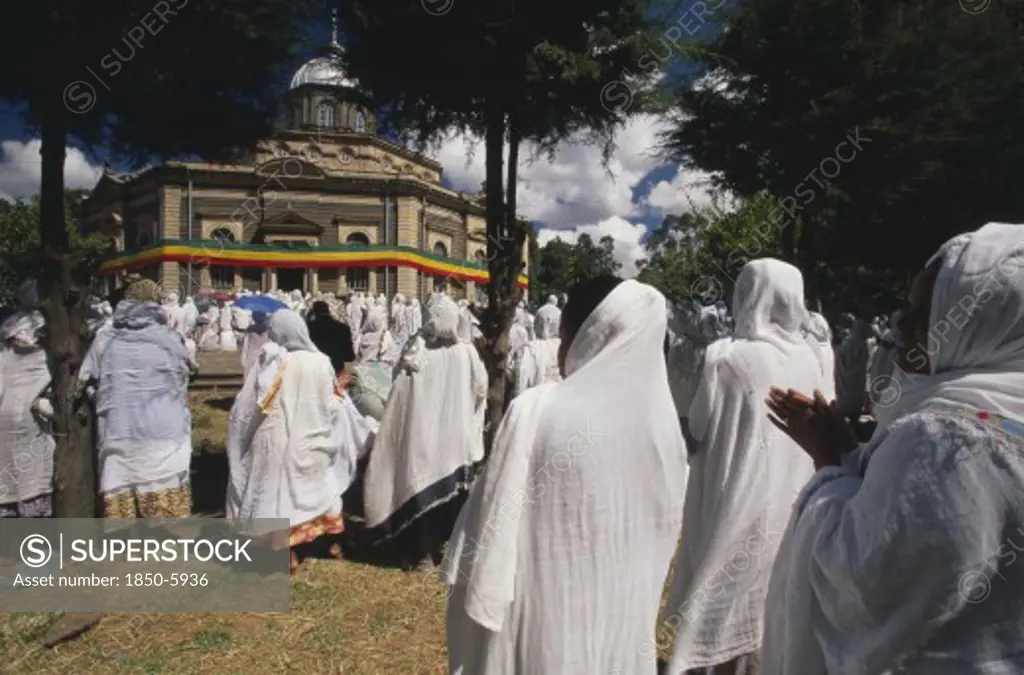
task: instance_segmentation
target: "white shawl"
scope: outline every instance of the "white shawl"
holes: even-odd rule
[[[475,348],[457,340],[458,308],[448,297],[441,296],[430,305],[430,320],[422,329],[423,338],[410,345],[399,364],[365,477],[364,500],[367,528],[383,524],[404,505],[425,491],[481,460],[483,456],[483,414],[488,382],[485,368]],[[388,535],[397,534],[399,530],[388,527]],[[440,499],[450,498],[453,494],[447,492]],[[432,506],[427,504],[416,517]],[[413,521],[395,524],[399,528]]]
[[[514,401],[497,432],[493,452],[456,525],[441,574],[451,589],[448,606],[449,671],[455,675],[607,675],[621,673],[652,675],[656,672],[655,622],[663,583],[678,536],[686,471],[685,449],[669,396],[661,345],[665,330],[664,298],[655,289],[630,279],[613,290],[583,324],[568,351],[565,381],[533,388]]]
[[[1021,465],[1024,440],[1024,316],[1024,225],[989,224],[976,232],[955,237],[940,249],[941,263],[932,298],[928,349],[931,375],[903,374],[899,391],[855,467],[821,469],[804,491],[785,536],[786,557],[780,557],[772,578],[771,631],[766,635],[763,672],[767,675],[872,674],[896,670],[913,675],[981,675],[1024,672],[1020,608],[1024,600],[1024,567],[1013,564],[1023,544],[1024,476]],[[976,420],[970,408],[1013,418],[999,429]]]
[[[253,534],[263,534],[267,525],[253,522],[257,519],[288,519],[291,527],[325,514],[341,513],[341,489],[336,468],[341,441],[334,428],[337,412],[333,390],[334,372],[329,360],[312,345],[301,317],[289,310],[279,310],[270,317],[268,335],[272,341],[264,346],[257,367],[252,369],[231,410],[227,451],[230,471],[230,478],[226,498],[226,517],[241,522]]]
[[[50,365],[46,350],[38,344],[39,334],[46,324],[40,312],[26,308],[18,311],[0,325],[0,505],[29,499],[53,492],[53,459],[55,440],[50,422],[38,412],[42,409],[43,397],[51,382]],[[52,404],[46,399],[45,411],[52,412]]]
[[[795,267],[772,258],[749,262],[740,273],[733,297],[736,327],[734,337],[712,343],[707,349],[703,374],[689,413],[689,432],[697,444],[691,463],[679,556],[663,618],[676,633],[669,673],[722,664],[760,648],[768,577],[793,501],[814,470],[805,452],[768,421],[763,401],[771,386],[811,391],[822,386],[820,364],[801,333],[807,318],[802,275]]]

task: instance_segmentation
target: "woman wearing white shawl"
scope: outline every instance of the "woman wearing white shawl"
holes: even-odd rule
[[[408,329],[410,338],[418,333],[422,327],[423,321],[423,312],[420,301],[414,297],[407,306],[405,314],[408,322]]]
[[[397,367],[394,381],[365,477],[364,502],[369,537],[380,540],[392,537],[411,527],[405,552],[407,563],[425,565],[429,558],[438,559],[441,547],[450,532],[459,500],[472,481],[474,464],[483,458],[483,418],[488,381],[486,371],[475,347],[460,342],[457,336],[458,308],[450,298],[440,296],[430,305],[430,319],[419,336],[410,344]]]
[[[195,330],[198,324],[199,313],[192,297],[186,297],[184,301],[183,310],[184,314],[183,319],[183,327],[186,339],[193,339]]]
[[[558,354],[561,341],[558,333],[561,311],[554,308],[560,315],[553,320],[542,320],[539,311],[536,329],[537,338],[524,346],[518,362],[518,369],[515,379],[515,395],[518,396],[528,389],[536,386],[561,381],[561,376],[559,371]],[[551,333],[553,327],[556,332]]]
[[[214,304],[210,304],[206,311],[202,314],[200,334],[197,341],[199,351],[216,351],[220,349],[220,311]]]
[[[219,330],[220,350],[230,352],[237,351],[237,337],[234,330],[233,323],[233,303],[227,300],[222,307],[219,314]]]
[[[269,321],[269,316],[264,312],[258,311],[253,313],[251,324],[244,333],[241,352],[241,361],[243,373],[243,382],[246,378],[251,369],[257,362],[263,347],[269,339],[267,334]]]
[[[887,327],[879,339],[878,344],[871,357],[868,370],[868,397],[869,413],[875,415],[876,402],[880,401],[883,408],[886,404],[885,394],[893,382],[894,371],[897,367],[899,355],[897,340],[898,336],[898,327],[903,315],[902,311],[898,310],[889,317]]]
[[[197,366],[190,359],[182,336],[168,327],[166,312],[154,301],[123,300],[116,306],[112,330],[101,332],[94,340],[79,372],[79,380],[84,385],[95,380],[99,486],[107,518],[184,518],[191,514],[189,475],[191,452],[191,420],[187,392],[188,379]]]
[[[805,331],[812,340],[812,346],[817,348],[816,354],[821,365],[823,381],[821,389],[827,400],[831,402],[835,397],[835,355],[832,343],[832,331],[825,317],[817,312],[809,312],[809,319]]]
[[[848,335],[835,352],[835,376],[834,380],[837,406],[851,421],[857,421],[864,409],[869,364],[871,353],[870,339],[872,330],[870,324],[862,320],[855,320]]]
[[[687,419],[692,453],[680,549],[663,618],[676,635],[668,671],[670,675],[714,667],[716,673],[756,673],[757,652],[761,646],[768,578],[780,538],[799,490],[813,473],[813,465],[796,444],[765,418],[763,399],[767,388],[777,383],[806,391],[822,386],[820,364],[802,332],[807,321],[802,274],[795,267],[773,258],[748,262],[740,272],[733,295],[735,336],[715,342],[707,348],[702,376]]]
[[[357,362],[354,368],[356,383],[350,393],[361,413],[375,420],[382,420],[392,384],[394,367],[398,357],[394,351],[394,341],[386,325],[386,314],[379,306],[374,306],[369,311],[365,319],[357,353]]]
[[[167,314],[168,319],[167,323],[169,328],[182,335],[183,338],[187,337],[184,321],[185,317],[185,311],[179,304],[179,299],[178,294],[172,292],[167,297],[162,306]]]
[[[670,326],[675,338],[670,344],[667,360],[670,392],[680,420],[685,424],[689,411],[703,368],[705,351],[709,342],[706,336],[706,331],[702,329],[703,311],[699,303],[692,301],[685,301],[673,310]]]
[[[18,290],[19,309],[0,324],[0,466],[5,467],[0,474],[0,518],[21,517],[39,518],[52,516],[53,460],[55,441],[51,424],[53,409],[48,396],[51,380],[47,351],[40,343],[45,322],[40,311],[36,280],[25,280]]]
[[[497,432],[493,452],[460,517],[446,555],[442,577],[450,587],[447,614],[448,671],[454,675],[654,675],[656,668],[655,626],[662,587],[678,537],[687,467],[685,449],[669,396],[661,345],[666,329],[665,298],[652,287],[630,280],[609,288],[618,279],[601,278],[575,289],[561,319],[565,380],[531,389],[514,401]]]
[[[288,519],[290,527],[287,538],[275,534],[271,544],[277,548],[294,547],[309,543],[324,535],[338,535],[344,530],[341,514],[341,488],[337,466],[342,449],[340,437],[333,428],[339,405],[335,395],[335,374],[329,359],[316,348],[301,317],[291,310],[281,309],[270,316],[267,333],[270,341],[264,345],[257,364],[251,371],[230,412],[228,449],[230,476],[226,499],[226,515],[254,534],[266,534],[255,521],[259,519]],[[292,569],[299,563],[293,550]]]
[[[909,675],[983,675],[1024,672],[1024,622],[1019,608],[1024,604],[1024,567],[1014,564],[1023,547],[1024,491],[1024,300],[1024,225],[990,224],[973,233],[959,235],[944,244],[911,286],[909,313],[900,325],[901,364],[887,405],[879,407],[879,426],[869,443],[844,457],[841,453],[853,446],[848,427],[822,405],[790,405],[785,393],[773,391],[771,409],[781,418],[777,423],[798,438],[819,469],[797,501],[771,581],[764,673],[771,675],[867,674],[897,672]]]

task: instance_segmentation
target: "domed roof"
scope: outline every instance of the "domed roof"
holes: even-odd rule
[[[358,82],[348,78],[339,58],[334,56],[315,57],[304,64],[297,70],[292,79],[289,88],[291,90],[309,84],[337,87],[358,87]]]

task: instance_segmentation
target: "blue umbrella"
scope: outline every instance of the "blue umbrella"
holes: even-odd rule
[[[270,314],[281,309],[288,309],[285,304],[266,295],[249,295],[240,297],[235,301],[234,305],[241,309],[253,312],[262,312]]]

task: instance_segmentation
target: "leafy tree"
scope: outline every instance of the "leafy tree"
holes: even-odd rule
[[[37,195],[30,200],[11,203],[0,200],[0,304],[14,304],[19,285],[25,278],[39,278],[41,273],[40,264],[40,200]],[[96,265],[110,249],[109,239],[101,235],[83,235],[79,228],[79,210],[86,191],[70,190],[65,192],[65,221],[71,248],[92,265]]]
[[[484,138],[489,273],[488,306],[481,321],[485,345],[484,356],[491,382],[488,398],[488,430],[495,432],[504,404],[507,334],[520,293],[515,283],[527,230],[516,217],[518,155],[521,143],[528,140],[547,150],[572,133],[587,133],[609,153],[614,130],[624,122],[628,113],[640,110],[645,99],[639,89],[631,107],[609,100],[609,85],[638,70],[637,65],[658,39],[661,23],[652,14],[652,0],[573,0],[552,13],[550,3],[533,0],[448,0],[417,3],[404,0],[355,0],[337,4],[348,39],[348,59],[353,75],[388,107],[390,125],[425,146],[455,128]],[[507,175],[502,150],[508,145]]]
[[[648,257],[639,262],[639,279],[658,288],[673,302],[693,298],[708,305],[722,298],[731,304],[734,285],[740,269],[751,260],[763,257],[781,257],[781,233],[771,220],[780,207],[779,200],[763,193],[747,200],[742,200],[736,209],[727,208],[722,197],[717,195],[710,206],[677,216],[667,216],[661,226],[649,234],[644,244]]]
[[[616,274],[622,265],[614,259],[614,240],[606,234],[596,246],[589,234],[581,234],[575,243],[569,243],[557,237],[538,250],[536,256],[535,275],[531,280],[532,296],[537,303],[544,303],[550,295],[560,296],[575,284],[606,274]]]
[[[0,41],[0,61],[18,66],[0,69],[0,97],[24,108],[26,121],[41,133],[41,180],[39,207],[43,308],[48,325],[47,343],[54,357],[55,431],[57,435],[55,511],[61,517],[91,517],[95,511],[94,474],[89,418],[76,404],[77,374],[86,347],[81,336],[86,314],[86,292],[93,269],[72,247],[63,205],[65,148],[71,137],[93,147],[105,146],[116,159],[137,160],[198,154],[211,159],[226,158],[233,149],[250,147],[256,139],[270,130],[279,94],[269,85],[296,61],[311,3],[294,0],[220,0],[214,4],[183,0],[98,0],[88,3],[56,0],[26,4],[18,16],[18,28]]]
[[[1018,13],[1009,3],[997,3],[980,14],[968,14],[957,3],[937,4],[923,0],[891,3],[880,0],[751,0],[735,5],[725,22],[728,28],[697,54],[705,78],[681,85],[676,110],[680,121],[666,141],[674,157],[719,175],[722,185],[747,198],[763,190],[785,201],[778,220],[783,256],[800,263],[812,294],[826,301],[891,302],[892,287],[923,263],[943,239],[991,220],[1016,222],[1024,208],[1024,194],[1007,183],[1024,172],[1024,130],[1017,121],[1024,118],[1024,45]],[[862,298],[851,298],[845,284],[874,280]]]

